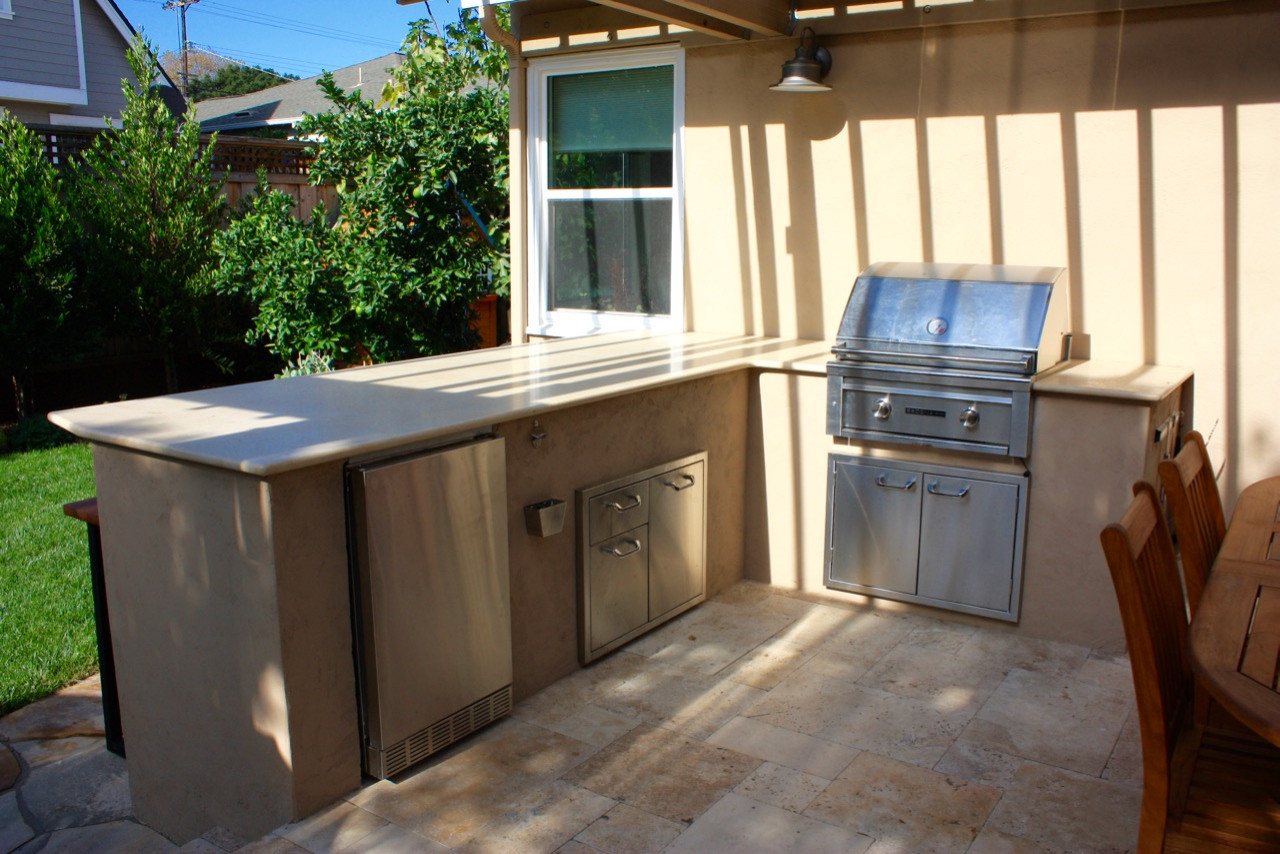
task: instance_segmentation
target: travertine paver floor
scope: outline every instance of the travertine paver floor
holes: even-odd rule
[[[69,724],[60,739],[11,717],[0,721],[0,736],[21,758],[18,786],[0,795],[0,853],[42,851],[489,852],[843,852],[854,853],[1130,852],[1136,840],[1140,793],[1140,748],[1127,659],[1075,646],[1021,638],[999,629],[797,596],[746,581],[594,665],[573,674],[518,705],[509,718],[392,781],[372,782],[317,815],[249,843],[217,829],[179,849],[130,818],[123,762]]]

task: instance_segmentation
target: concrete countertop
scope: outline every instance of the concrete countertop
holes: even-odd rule
[[[696,333],[662,335],[623,333],[525,344],[66,410],[49,414],[50,421],[92,442],[263,476],[402,447],[552,410],[740,369],[757,368],[824,374],[830,342]]]
[[[1192,370],[1187,368],[1123,362],[1089,360],[1068,362],[1065,366],[1036,381],[1034,387],[1036,393],[1060,394],[1108,398],[1151,403],[1160,401],[1192,376]]]

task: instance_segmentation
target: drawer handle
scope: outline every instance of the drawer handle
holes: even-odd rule
[[[883,473],[876,478],[876,485],[882,488],[909,491],[915,486],[917,479],[913,478],[905,484],[901,485],[890,484]]]
[[[934,482],[928,485],[927,490],[930,494],[941,497],[954,498],[963,498],[970,492],[971,486],[967,485],[961,489],[958,493],[953,493],[942,491],[938,488],[938,482]]]
[[[619,558],[626,557],[638,553],[641,549],[641,542],[637,539],[630,539],[622,541],[624,545],[632,546],[630,549],[624,550],[616,546],[605,545],[600,547],[600,552]]]
[[[682,491],[695,485],[695,477],[686,473],[678,476],[686,481],[683,485],[679,485],[670,480],[663,480],[662,484],[667,487],[671,488],[676,491]]]
[[[619,513],[626,512],[637,508],[641,506],[642,500],[639,494],[628,496],[631,503],[624,504],[618,501],[610,501],[605,503],[605,506],[610,508]]]

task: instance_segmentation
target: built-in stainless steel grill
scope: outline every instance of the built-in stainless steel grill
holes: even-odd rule
[[[855,282],[828,366],[828,431],[842,446],[829,455],[825,585],[834,589],[915,602],[1012,621],[1018,619],[1027,515],[1033,379],[1068,358],[1070,346],[1065,288],[1057,287],[1062,268],[906,263],[873,264]]]
[[[1030,388],[1033,377],[1065,360],[1070,350],[1064,289],[1055,287],[1063,268],[938,264],[894,262],[871,265],[856,281],[840,325],[828,370],[829,391],[827,432],[834,436],[943,447],[1017,457],[1028,456],[1030,431]]]

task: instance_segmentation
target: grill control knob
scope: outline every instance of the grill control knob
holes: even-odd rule
[[[879,399],[876,403],[876,408],[873,416],[878,420],[888,420],[892,411],[890,400],[886,397]]]
[[[959,417],[961,424],[967,429],[973,429],[977,427],[980,419],[980,415],[974,406],[970,406],[962,411]]]

